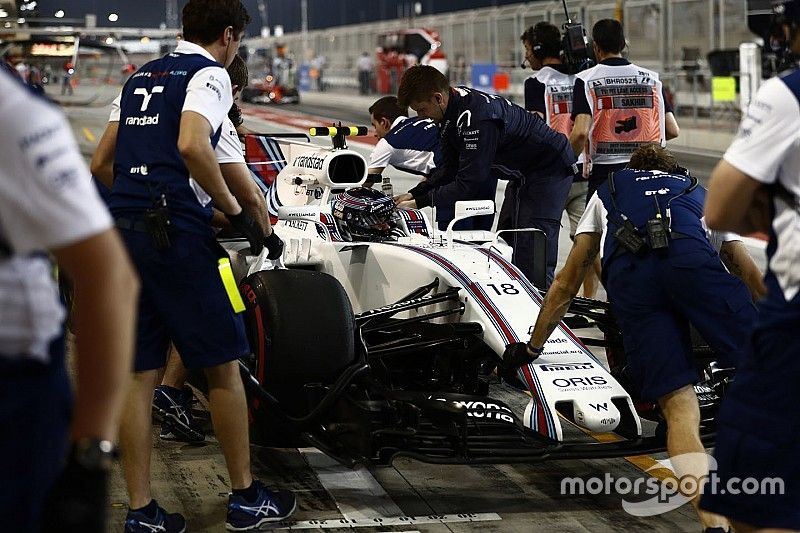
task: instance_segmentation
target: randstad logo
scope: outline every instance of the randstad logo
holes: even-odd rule
[[[148,169],[147,165],[143,165],[130,168],[130,174],[134,174],[147,175],[148,173]]]
[[[159,125],[159,120],[160,114],[156,113],[158,114],[152,116],[132,117],[127,117],[125,124],[131,126],[142,126]]]
[[[713,456],[703,453],[689,453],[673,457],[669,460],[656,463],[644,472],[649,476],[636,478],[616,477],[607,472],[603,477],[575,478],[562,478],[561,487],[561,495],[606,495],[617,494],[623,497],[621,505],[626,512],[637,517],[655,516],[674,510],[691,501],[693,497],[699,494],[762,495],[785,495],[785,481],[778,477],[769,477],[761,479],[732,477],[727,479],[721,479],[717,472],[717,463]]]

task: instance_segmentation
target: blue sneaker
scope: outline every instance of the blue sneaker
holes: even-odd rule
[[[204,442],[205,436],[202,427],[192,414],[191,406],[193,397],[191,389],[187,387],[182,390],[167,386],[159,386],[155,389],[153,403],[153,410],[155,417],[163,423],[160,437],[167,440],[178,440],[188,442]]]
[[[296,507],[296,499],[293,493],[289,491],[270,491],[259,480],[253,480],[258,490],[258,495],[254,502],[248,502],[242,497],[233,494],[229,496],[226,525],[226,529],[233,531],[244,531],[256,529],[264,524],[284,520],[294,512]]]
[[[154,518],[141,511],[133,511],[129,509],[126,516],[124,533],[185,533],[186,529],[186,522],[183,516],[178,513],[168,513],[156,504],[157,508]]]

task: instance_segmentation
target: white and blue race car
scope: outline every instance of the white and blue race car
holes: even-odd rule
[[[511,262],[511,249],[500,235],[488,232],[436,232],[422,211],[398,210],[398,224],[403,236],[386,241],[354,242],[346,238],[328,206],[332,191],[358,186],[365,180],[367,165],[362,155],[347,149],[338,129],[333,150],[299,139],[250,135],[245,142],[250,167],[263,181],[270,212],[278,218],[274,229],[287,245],[279,264],[240,253],[248,244],[234,240],[226,242],[247,308],[247,322],[254,356],[241,364],[250,395],[253,440],[260,443],[282,445],[305,442],[344,462],[367,461],[385,464],[400,455],[437,463],[510,463],[562,458],[615,457],[664,450],[663,425],[643,424],[642,419],[661,420],[655,405],[643,403],[625,385],[625,359],[620,336],[606,303],[577,299],[571,320],[600,328],[603,336],[581,339],[563,322],[548,340],[540,358],[518,370],[516,388],[498,383],[505,345],[528,339],[542,300],[542,294]],[[713,438],[714,416],[730,374],[716,370],[712,353],[699,349],[698,367],[705,379],[697,388],[703,412],[703,434],[707,441]],[[455,219],[495,212],[493,202],[459,202]],[[514,393],[525,409],[516,409],[492,395]],[[608,366],[595,356],[586,343],[606,347]],[[605,434],[598,443],[589,436]]]

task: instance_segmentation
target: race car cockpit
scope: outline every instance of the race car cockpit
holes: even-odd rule
[[[379,191],[365,187],[355,187],[346,190],[337,197],[332,203],[332,213],[343,238],[347,240],[356,242],[361,241],[372,242],[391,241],[407,235],[401,227],[400,217],[393,199]]]

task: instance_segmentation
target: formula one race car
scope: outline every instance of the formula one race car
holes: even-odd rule
[[[249,85],[242,90],[241,97],[242,101],[248,103],[273,104],[297,104],[301,101],[298,89],[279,82],[273,74],[269,73],[261,77],[253,79]]]
[[[642,419],[661,420],[657,407],[640,402],[625,381],[625,358],[618,329],[605,303],[580,299],[546,344],[542,357],[518,370],[515,388],[499,382],[505,345],[528,338],[542,301],[542,294],[510,261],[511,249],[501,236],[488,232],[436,231],[422,211],[396,210],[394,237],[387,239],[353,240],[329,206],[330,194],[364,183],[367,166],[362,155],[347,149],[341,139],[349,129],[332,129],[339,140],[333,150],[301,140],[250,135],[245,142],[250,169],[263,181],[271,214],[277,217],[275,229],[287,245],[280,264],[242,254],[247,244],[236,240],[225,242],[244,298],[253,357],[242,363],[243,377],[249,391],[254,442],[271,445],[313,445],[346,464],[364,460],[384,465],[399,455],[436,463],[510,463],[562,458],[616,457],[664,450],[663,425],[644,433]],[[711,352],[697,360],[704,380],[697,388],[703,411],[703,435],[707,442],[713,438],[714,416],[731,373],[715,368]],[[492,201],[459,202],[456,219],[495,212]],[[566,325],[571,323],[597,326],[604,334],[582,340]],[[587,348],[587,344],[606,346],[610,370]],[[596,443],[589,435],[601,433],[606,436]]]

